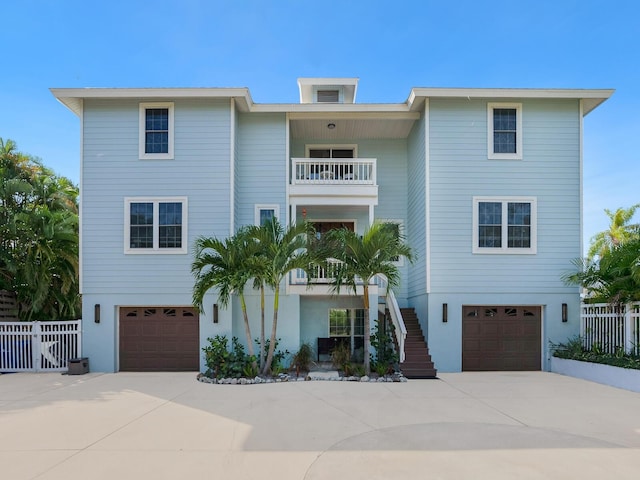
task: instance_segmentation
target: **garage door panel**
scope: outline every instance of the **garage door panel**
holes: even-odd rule
[[[126,307],[120,309],[119,347],[120,371],[196,371],[199,367],[199,318],[197,313],[194,309],[185,307]]]
[[[463,350],[463,370],[470,371],[505,370],[509,371],[518,370],[541,370],[541,307],[497,306],[493,307],[463,306],[462,340]]]

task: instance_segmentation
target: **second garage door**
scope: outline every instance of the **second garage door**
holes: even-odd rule
[[[463,350],[462,355],[462,371],[496,371],[541,370],[541,306],[463,306],[462,335]]]
[[[153,307],[124,307],[120,309],[119,339],[119,359],[121,371],[197,371],[199,367],[199,315],[193,308],[183,307]]]

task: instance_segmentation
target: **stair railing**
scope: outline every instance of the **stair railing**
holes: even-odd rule
[[[394,331],[398,346],[400,363],[405,362],[405,342],[407,334],[406,327],[403,320],[402,315],[393,290],[389,288],[386,279],[379,276],[379,285],[386,290],[386,304],[389,311],[392,322],[394,326]]]

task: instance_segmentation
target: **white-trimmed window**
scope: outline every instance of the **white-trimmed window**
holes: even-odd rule
[[[140,103],[139,108],[139,155],[140,159],[174,159],[174,104],[171,102],[163,102],[161,103]]]
[[[347,158],[350,159],[357,158],[357,145],[351,144],[347,144],[343,145],[306,145],[306,154],[307,158],[343,159]]]
[[[388,223],[392,225],[396,226],[397,230],[396,231],[397,235],[401,238],[405,238],[405,232],[404,221],[400,219],[380,219],[379,221],[384,223]],[[401,257],[396,257],[393,263],[394,265],[399,267],[404,266],[404,256],[399,256]]]
[[[187,254],[187,197],[158,197],[154,198],[140,197],[125,198],[124,213],[125,218],[124,245],[124,252],[128,254]]]
[[[264,225],[267,222],[274,218],[279,218],[279,204],[256,204],[255,207],[255,216],[254,221],[255,225],[260,226]]]
[[[364,309],[348,308],[333,308],[329,310],[329,337],[348,337],[352,336],[357,337],[364,337]]]
[[[473,253],[488,254],[535,254],[537,250],[537,203],[535,197],[473,197]]]
[[[488,127],[488,155],[489,159],[522,159],[522,103],[488,103],[487,106],[488,117],[487,121]]]

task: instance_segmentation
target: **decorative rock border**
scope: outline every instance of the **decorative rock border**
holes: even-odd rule
[[[223,378],[221,379],[211,378],[201,373],[197,375],[197,380],[204,383],[228,385],[246,385],[259,384],[282,383],[312,381],[333,381],[377,383],[404,383],[409,380],[400,373],[396,373],[382,377],[372,378],[365,375],[361,377],[355,376],[345,376],[333,375],[327,375],[328,372],[310,372],[309,375],[297,377],[287,374],[281,374],[276,377],[268,377],[266,378],[258,376],[254,378]]]

